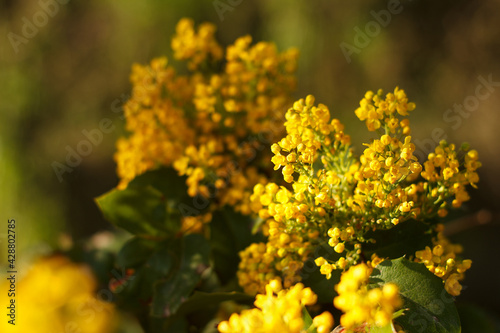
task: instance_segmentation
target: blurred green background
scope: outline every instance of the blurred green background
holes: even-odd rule
[[[461,219],[450,222],[450,237],[465,244],[465,256],[473,260],[473,267],[468,273],[461,301],[479,304],[487,311],[500,313],[500,288],[496,282],[500,273],[497,263],[500,253],[497,239],[500,234],[498,199],[500,195],[499,113],[500,97],[500,2],[492,0],[479,1],[465,0],[425,2],[404,0],[395,8],[390,7],[391,1],[304,1],[246,0],[96,1],[72,1],[2,0],[0,4],[0,175],[1,191],[0,210],[3,220],[14,217],[18,224],[18,245],[25,257],[61,246],[61,233],[78,242],[100,231],[113,229],[99,213],[93,199],[116,185],[115,165],[112,158],[116,138],[123,134],[123,123],[118,108],[131,89],[128,78],[132,62],[147,63],[151,58],[163,55],[171,57],[170,40],[177,22],[182,17],[192,17],[196,22],[211,21],[218,26],[218,37],[222,45],[228,45],[241,35],[250,34],[255,40],[275,41],[280,49],[296,47],[300,50],[297,99],[313,93],[317,101],[328,105],[335,116],[343,121],[358,150],[369,137],[364,125],[356,119],[353,112],[366,90],[403,88],[418,107],[411,117],[414,138],[428,143],[437,127],[454,143],[468,142],[479,151],[481,162],[479,190],[474,190]],[[75,149],[85,137],[82,131],[96,129],[105,117],[112,121],[113,127],[81,162],[58,178],[53,168],[53,162],[65,163],[69,148]],[[481,85],[479,77],[493,82],[483,99],[474,99],[477,87]],[[471,112],[455,113],[447,109],[477,100]],[[343,42],[357,48],[347,59],[340,47]],[[43,15],[43,4],[56,2],[58,7],[47,7],[50,15]],[[5,240],[6,226],[0,228],[2,245]],[[394,9],[390,17],[381,15],[389,9]],[[364,40],[358,31],[369,33]],[[5,261],[5,251],[0,251],[0,258]],[[374,19],[380,16],[384,27]]]

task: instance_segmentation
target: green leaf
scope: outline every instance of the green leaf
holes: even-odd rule
[[[180,317],[173,320],[165,320],[164,318],[150,317],[149,320],[149,326],[146,332],[163,333],[172,333],[189,332],[188,329],[189,325],[187,319]]]
[[[225,206],[222,210],[215,212],[210,223],[210,235],[211,255],[216,273],[223,285],[234,278],[237,270],[240,259],[238,253],[252,243],[263,240],[262,234],[252,234],[252,219],[248,217],[235,212],[232,208]]]
[[[200,329],[200,333],[219,333],[219,331],[217,328],[219,324],[221,321],[221,319],[216,317],[216,318],[211,319],[205,326],[201,331]]]
[[[124,245],[118,256],[118,263],[123,267],[134,268],[135,272],[131,278],[122,286],[117,296],[117,303],[132,311],[139,312],[144,312],[145,305],[150,303],[153,293],[153,287],[158,281],[162,281],[172,275],[172,271],[177,262],[175,252],[180,246],[180,240],[172,240],[170,239],[159,242],[152,241],[140,238],[133,238]],[[135,249],[137,253],[132,253]]]
[[[151,315],[157,317],[169,317],[176,313],[179,308],[188,298],[202,278],[202,273],[208,268],[209,262],[208,256],[210,251],[208,243],[203,236],[195,234],[185,236],[182,241],[178,250],[180,253],[180,264],[178,269],[174,271],[169,278],[159,282],[154,287],[154,293],[151,311]]]
[[[367,329],[367,332],[372,333],[392,333],[396,332],[392,323],[389,324],[383,327],[372,326]]]
[[[431,240],[432,236],[429,232],[429,225],[415,220],[409,220],[399,224],[388,230],[381,230],[371,231],[366,234],[366,239],[373,239],[376,243],[366,243],[363,248],[367,261],[371,257],[372,253],[376,253],[380,257],[393,259],[401,257],[405,255],[412,255],[417,251],[425,248],[425,246],[432,244]]]
[[[332,275],[330,279],[326,279],[326,276],[320,273],[320,267],[316,267],[318,268],[310,273],[302,273],[303,277],[303,282],[306,287],[310,287],[313,292],[318,296],[318,303],[332,303],[334,298],[337,294],[333,287],[340,281],[341,270],[336,270],[332,271]]]
[[[167,219],[173,227],[170,233],[175,234],[181,227],[181,221],[183,217],[200,215],[207,211],[209,200],[201,196],[191,197],[187,194],[186,176],[179,176],[173,168],[161,167],[157,169],[148,171],[136,177],[129,183],[128,188],[139,188],[151,187],[156,189],[162,193],[166,202],[166,207]]]
[[[254,300],[254,297],[244,293],[238,292],[216,292],[212,293],[200,292],[196,291],[189,299],[180,306],[177,312],[177,315],[183,315],[187,314],[204,309],[208,307],[215,306],[222,302],[229,301],[242,302],[251,304]]]
[[[149,236],[162,237],[175,235],[180,228],[182,215],[178,205],[180,201],[192,202],[193,198],[187,198],[187,188],[185,184],[185,177],[181,177],[171,168],[160,168],[140,174],[130,182],[125,190],[115,189],[97,198],[96,201],[106,219],[117,226],[139,236]]]
[[[302,310],[303,315],[304,327],[307,331],[309,333],[317,333],[317,331],[315,327],[313,327],[313,320],[311,316],[305,307],[303,307]]]
[[[185,182],[186,177],[180,177],[173,168],[160,167],[160,168],[148,171],[136,177],[128,184],[128,188],[142,188],[151,186],[158,190],[166,197],[170,199],[177,199],[186,195],[187,191],[187,187]]]
[[[165,201],[161,192],[153,188],[149,187],[147,188],[128,188],[124,190],[119,190],[115,189],[97,198],[96,200],[105,218],[115,225],[139,236],[166,236],[169,232],[166,222],[166,210]]]
[[[405,314],[395,319],[396,322],[401,325],[406,332],[447,333],[461,332],[460,321],[453,297],[445,291],[442,280],[427,270],[424,264],[412,262],[404,258],[390,260],[386,260],[379,264],[370,277],[372,287],[380,286],[389,282],[393,282],[399,286],[401,296],[404,302],[403,307],[408,309]]]
[[[157,242],[148,239],[137,237],[133,237],[125,243],[118,253],[117,258],[117,265],[123,268],[134,268],[141,265],[145,263],[154,250],[157,245]]]
[[[359,327],[354,331],[356,332],[377,333],[393,333],[397,332],[394,327],[393,323],[392,322],[387,325],[383,327],[373,326],[366,326],[366,325]],[[340,325],[339,325],[331,332],[334,333],[347,333],[347,331]],[[351,332],[353,331],[348,331]]]
[[[168,239],[161,242],[154,253],[150,257],[147,262],[145,266],[154,270],[155,274],[161,277],[166,277],[171,271],[173,267],[177,261],[177,251],[176,247],[180,241],[176,240],[172,240]]]
[[[404,315],[404,314],[406,310],[407,309],[402,308],[404,309],[401,309],[393,313],[392,319],[395,319],[403,315]]]

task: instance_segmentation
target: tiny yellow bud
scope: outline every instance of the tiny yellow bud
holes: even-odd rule
[[[315,100],[314,96],[310,95],[309,94],[306,98],[306,106],[310,106],[309,107],[313,105],[315,101]]]
[[[344,251],[345,247],[344,243],[338,243],[334,248],[335,252],[340,253],[342,253]]]
[[[442,246],[440,245],[436,245],[433,249],[432,253],[436,256],[441,256],[443,254],[444,250]]]
[[[382,135],[382,136],[380,140],[382,143],[383,144],[387,146],[388,145],[391,143],[391,137],[389,135],[386,134]]]

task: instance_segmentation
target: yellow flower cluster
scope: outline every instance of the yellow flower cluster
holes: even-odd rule
[[[343,132],[344,127],[337,118],[330,121],[330,113],[328,109],[325,105],[321,104],[314,106],[314,96],[308,95],[305,101],[302,99],[294,103],[293,107],[287,111],[285,124],[287,136],[278,143],[271,147],[272,152],[276,155],[271,159],[275,166],[275,170],[283,166],[282,173],[286,182],[291,183],[294,181],[293,173],[304,174],[310,174],[313,170],[313,164],[317,159],[319,151],[326,154],[333,154],[339,149],[344,149],[350,142],[350,137]],[[330,177],[333,182],[337,182],[336,175],[332,173]],[[325,164],[331,161],[326,158],[321,161]],[[321,192],[320,188],[317,192]]]
[[[292,189],[272,183],[257,184],[251,197],[252,207],[265,222],[263,230],[269,237],[267,247],[273,248],[271,253],[275,253],[273,261],[269,260],[271,265],[268,269],[282,274],[286,281],[301,281],[296,269],[289,269],[287,265],[275,265],[283,261],[282,256],[288,254],[292,259],[293,267],[302,267],[302,262],[319,241],[318,237],[326,231],[327,221],[331,216],[327,213],[339,204],[343,197],[341,185],[352,181],[353,177],[342,175],[342,182],[336,171],[355,170],[347,165],[350,161],[335,160],[334,153],[339,152],[349,157],[351,153],[349,148],[350,138],[343,131],[344,127],[338,119],[330,119],[330,112],[325,105],[314,106],[314,96],[309,96],[296,102],[286,113],[286,124],[287,136],[277,143],[272,145],[271,149],[274,154],[272,160],[276,169],[283,167],[282,173],[286,182],[293,182]],[[334,169],[327,172],[323,169],[316,174],[313,166],[321,153],[321,163]],[[267,275],[256,275],[260,281],[251,280],[262,288],[268,282]],[[245,276],[252,275],[251,268],[242,266]],[[247,290],[249,281],[240,278],[240,284]],[[343,253],[342,245],[338,245],[335,250]],[[296,180],[292,174],[299,174]],[[335,194],[333,188],[340,189]]]
[[[368,145],[360,159],[361,165],[355,177],[358,181],[352,200],[347,203],[352,209],[358,211],[373,210],[377,211],[378,219],[376,223],[384,223],[387,228],[391,223],[395,225],[411,216],[415,212],[416,192],[411,190],[410,182],[418,176],[422,168],[413,155],[415,148],[410,136],[406,136],[403,143],[398,139],[387,134],[383,134],[379,140],[377,139]]]
[[[87,268],[70,262],[66,257],[55,256],[38,260],[20,280],[16,282],[18,291],[15,297],[18,314],[14,325],[8,323],[5,317],[0,323],[0,331],[5,333],[12,332],[28,332],[47,333],[71,331],[85,333],[99,333],[112,332],[116,326],[114,305],[98,300],[96,290],[96,281]],[[7,292],[1,292],[0,297],[1,304],[9,304],[7,297]],[[2,281],[1,290],[5,291],[9,289],[9,281]]]
[[[415,261],[424,263],[429,270],[437,276],[444,280],[446,291],[451,295],[458,296],[463,288],[459,282],[464,279],[464,272],[471,267],[472,261],[468,259],[462,260],[456,257],[456,255],[461,253],[463,249],[461,245],[451,243],[442,233],[443,225],[438,225],[438,232],[437,237],[433,239],[433,247],[432,249],[428,246],[423,250],[415,252]]]
[[[375,95],[372,91],[368,91],[360,102],[360,107],[355,110],[355,113],[360,120],[365,122],[369,131],[375,131],[383,127],[389,129],[389,132],[394,134],[399,129],[402,133],[406,135],[410,133],[409,122],[401,123],[398,119],[398,114],[401,116],[408,116],[410,111],[414,110],[416,106],[413,102],[408,102],[408,99],[404,91],[396,88],[394,93],[388,93],[385,99],[382,98],[383,93],[381,89]]]
[[[272,43],[260,42],[251,46],[251,38],[247,36],[238,39],[224,51],[214,38],[215,26],[208,23],[201,24],[196,31],[192,20],[183,19],[178,23],[172,43],[175,58],[187,62],[189,71],[184,75],[179,75],[166,58],[153,59],[148,66],[133,65],[131,79],[133,86],[131,98],[125,103],[126,128],[130,135],[118,141],[115,158],[120,179],[119,188],[125,188],[133,178],[149,170],[163,166],[175,168],[180,176],[187,176],[188,194],[193,197],[200,195],[212,199],[208,211],[227,204],[244,214],[251,213],[249,196],[255,184],[267,182],[265,163],[272,156],[263,146],[283,133],[282,110],[291,103],[290,95],[296,85],[295,74],[298,52],[293,49],[280,53]],[[206,215],[184,220],[187,229],[200,230],[207,219]]]
[[[395,111],[401,116],[405,116],[416,107],[414,103],[409,103],[403,90],[396,88],[395,92],[387,94],[385,100],[382,99],[382,90],[376,96],[371,92],[367,93],[356,112],[360,120],[366,120],[367,125],[370,130],[376,130],[380,128],[377,121],[384,119],[384,127],[385,133],[381,135],[380,140],[374,140],[368,147],[361,158],[363,183],[358,183],[359,195],[356,202],[359,205],[366,200],[375,202],[376,207],[385,209],[377,215],[386,218],[386,223],[390,222],[396,224],[411,217],[418,219],[433,218],[436,214],[442,217],[446,216],[448,208],[459,208],[463,202],[470,200],[466,188],[467,184],[474,186],[480,180],[476,171],[481,165],[478,159],[477,151],[469,150],[465,144],[461,150],[466,154],[458,158],[455,145],[441,141],[433,153],[429,154],[428,159],[421,165],[413,155],[415,147],[411,142],[409,120],[405,118],[399,121]],[[403,214],[389,214],[394,208],[398,209]],[[403,136],[404,140],[400,140],[388,134],[394,134]],[[448,201],[450,197],[455,197],[450,205]],[[426,181],[417,181],[420,177]]]
[[[241,314],[233,313],[230,317],[228,321],[222,321],[218,326],[219,332],[226,333],[265,333],[272,332],[295,333],[304,333],[309,331],[304,322],[303,315],[303,307],[315,304],[317,299],[316,295],[310,288],[306,288],[299,282],[289,289],[282,289],[282,285],[279,279],[273,279],[265,286],[265,294],[258,294],[254,303],[256,308],[242,311]],[[313,318],[313,325],[318,333],[326,333],[330,332],[333,325],[333,316],[328,312],[325,312]]]
[[[244,250],[239,253],[241,260],[239,264],[239,269],[237,273],[238,281],[246,293],[253,295],[264,292],[266,284],[271,280],[277,278],[283,279],[283,284],[285,288],[289,288],[296,283],[301,281],[301,277],[298,273],[303,267],[305,260],[309,257],[311,245],[308,242],[304,243],[301,236],[282,233],[277,236],[270,236],[267,243],[252,244]]]
[[[210,57],[214,61],[220,60],[224,54],[222,49],[215,39],[214,35],[216,30],[214,25],[207,23],[201,24],[197,32],[194,29],[194,23],[191,19],[183,18],[178,23],[176,27],[176,34],[172,40],[171,45],[175,58],[181,60],[189,60],[188,67],[191,70],[195,70]]]
[[[476,170],[482,165],[478,160],[478,154],[476,150],[470,150],[466,151],[463,161],[457,158],[457,152],[454,144],[448,144],[442,140],[433,153],[429,154],[428,159],[424,164],[424,169],[420,175],[429,183],[427,190],[425,187],[427,183],[423,183],[423,189],[427,191],[431,198],[441,203],[440,207],[439,216],[445,217],[450,205],[445,203],[445,198],[454,197],[451,204],[452,208],[457,208],[461,207],[462,203],[470,199],[470,198],[465,186],[470,185],[476,188],[476,183],[480,180]],[[462,150],[468,150],[467,146]],[[460,170],[461,165],[465,168]]]
[[[382,90],[366,93],[355,113],[367,126],[370,131],[376,131],[379,136],[368,143],[360,158],[355,158],[350,143],[350,136],[344,133],[344,127],[338,119],[332,118],[327,106],[320,104],[315,107],[313,95],[295,102],[286,114],[286,136],[270,147],[274,155],[271,159],[275,170],[281,169],[284,181],[292,185],[281,187],[274,183],[258,183],[250,197],[252,209],[265,221],[263,229],[273,243],[273,248],[280,245],[275,239],[299,237],[298,246],[303,245],[301,255],[327,243],[333,250],[328,258],[316,258],[316,264],[321,267],[321,272],[329,279],[334,269],[345,269],[362,261],[363,245],[372,241],[365,237],[366,233],[380,229],[389,229],[410,219],[424,221],[437,217],[445,217],[449,208],[456,208],[469,199],[465,186],[474,185],[479,179],[475,170],[481,166],[477,152],[464,145],[457,152],[454,145],[443,141],[422,165],[414,155],[415,146],[411,141],[409,120],[405,118],[415,107],[415,103],[409,102],[404,91],[396,87],[393,93],[383,94]],[[267,273],[273,271],[272,267],[277,261],[267,260],[272,264],[255,276],[261,280],[258,284],[261,288],[269,281]],[[256,279],[239,279],[245,290],[248,283],[254,283]],[[252,267],[243,267],[246,276],[251,275]],[[374,263],[380,262],[380,258],[375,258]],[[290,252],[283,248],[281,252]]]
[[[371,273],[371,268],[364,264],[359,264],[351,268],[342,274],[340,282],[335,286],[338,296],[334,298],[334,305],[345,313],[340,318],[341,325],[348,330],[363,325],[384,327],[391,322],[394,311],[403,304],[399,296],[399,289],[397,285],[390,283],[385,284],[382,288],[378,288],[368,289],[368,280]]]

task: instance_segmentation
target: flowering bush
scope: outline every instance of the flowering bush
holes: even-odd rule
[[[478,151],[442,141],[424,162],[414,156],[409,116],[417,107],[400,88],[388,93],[367,91],[354,113],[375,136],[358,157],[342,122],[334,117],[326,105],[316,103],[313,95],[293,102],[298,51],[279,52],[273,43],[253,43],[249,35],[238,39],[224,50],[215,40],[213,24],[202,24],[196,30],[191,20],[183,19],[178,24],[171,44],[175,59],[184,62],[175,69],[166,58],[153,59],[147,66],[134,65],[132,71],[132,96],[124,106],[128,136],[118,140],[116,158],[120,180],[118,187],[96,200],[108,220],[135,235],[122,247],[116,264],[135,277],[114,282],[112,288],[121,288],[118,304],[136,314],[145,330],[152,332],[177,332],[217,328],[221,332],[331,332],[335,316],[340,315],[340,324],[335,331],[376,332],[460,332],[460,321],[452,298],[460,294],[464,272],[471,267],[471,261],[460,257],[461,246],[451,243],[443,234],[442,218],[469,199],[468,186],[477,186]]]

